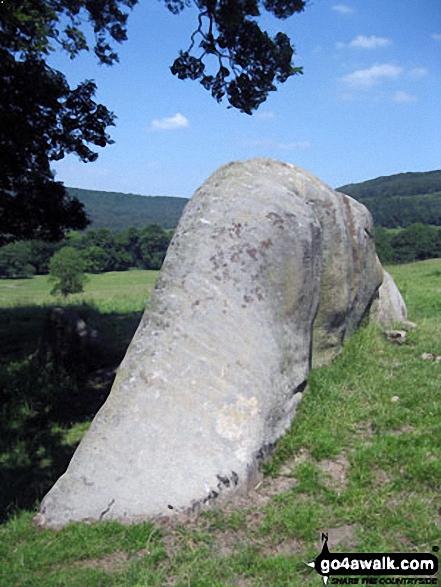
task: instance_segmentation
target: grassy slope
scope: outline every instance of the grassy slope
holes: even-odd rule
[[[239,509],[213,513],[186,523],[124,527],[109,522],[88,526],[75,523],[59,532],[37,531],[31,525],[32,512],[20,510],[0,527],[0,585],[53,586],[157,586],[170,585],[199,587],[321,585],[320,577],[304,564],[318,555],[320,531],[329,531],[331,550],[346,552],[430,552],[439,542],[441,523],[441,428],[440,363],[422,360],[425,351],[441,356],[441,259],[390,268],[408,303],[410,318],[418,323],[418,329],[409,333],[405,345],[393,345],[373,326],[362,329],[348,342],[343,353],[331,366],[314,371],[292,429],[279,444],[271,461],[265,466],[267,475],[261,486],[252,493]],[[74,445],[78,438],[78,425],[59,430],[64,443]]]

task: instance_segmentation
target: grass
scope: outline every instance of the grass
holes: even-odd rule
[[[91,398],[99,394],[96,382],[88,382],[89,396],[84,398],[74,377],[67,375],[64,382],[55,383],[49,371],[34,388],[30,383],[26,354],[35,342],[40,306],[19,307],[4,293],[0,301],[10,321],[1,321],[8,344],[5,361],[7,391],[3,405],[1,450],[5,513],[0,530],[0,586],[131,586],[222,587],[322,585],[320,577],[304,564],[318,556],[320,532],[329,532],[331,552],[430,552],[441,543],[441,363],[422,359],[423,353],[441,354],[441,259],[388,268],[404,295],[411,318],[419,328],[408,332],[406,343],[399,345],[387,341],[380,329],[370,325],[356,332],[333,365],[313,371],[292,428],[278,444],[271,460],[264,465],[265,477],[261,486],[252,491],[239,508],[231,507],[182,522],[134,525],[127,527],[111,522],[90,525],[72,524],[58,532],[34,529],[31,522],[36,500],[61,473],[93,414]],[[132,273],[95,276],[77,307],[110,331],[120,323],[116,354],[123,352],[140,311],[138,285],[150,287],[155,276]],[[46,306],[51,301],[37,280],[14,282],[22,297]],[[120,280],[134,280],[127,290]],[[12,332],[18,323],[19,333]]]
[[[2,489],[0,493],[0,520],[7,519],[12,511],[32,508],[66,467],[78,443],[96,412],[105,400],[112,384],[115,369],[121,361],[138,325],[147,300],[157,275],[156,271],[131,271],[127,272],[91,275],[84,292],[63,298],[50,295],[51,286],[46,275],[27,280],[0,280],[0,336],[3,342],[0,360],[0,422],[2,433],[0,440],[0,465]],[[74,312],[99,333],[99,346],[94,355],[94,369],[87,369],[76,357],[72,357],[68,368],[58,369],[50,362],[41,367],[32,357],[37,349],[48,311],[55,306],[61,306]]]
[[[137,311],[143,311],[149,293],[155,282],[158,271],[131,270],[126,272],[113,272],[89,275],[83,293],[68,296],[67,302],[60,296],[54,297],[49,293],[53,286],[49,281],[49,275],[37,276],[32,279],[0,279],[0,308],[16,308],[29,305],[62,305],[67,303],[71,305],[92,305],[98,308],[102,312],[116,312],[121,313]]]

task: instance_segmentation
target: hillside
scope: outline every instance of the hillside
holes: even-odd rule
[[[383,197],[388,198],[394,196],[410,196],[424,194],[429,194],[441,191],[441,170],[426,172],[412,172],[380,177],[360,183],[348,184],[336,190],[347,194],[359,200],[359,199]]]
[[[426,172],[411,172],[382,177],[360,183],[350,184],[337,188],[337,191],[347,194],[361,202],[371,211],[375,224],[386,228],[405,227],[416,222],[441,226],[441,170]]]
[[[406,227],[415,222],[441,226],[441,170],[426,172],[411,172],[381,177],[363,182],[350,184],[339,187],[337,191],[347,194],[361,202],[371,211],[376,225],[387,228]],[[84,203],[86,211],[91,219],[91,228],[108,228],[112,230],[121,230],[132,226],[140,227],[150,223],[159,223],[164,229],[175,228],[188,200],[184,198],[163,196],[147,196],[71,188],[67,188],[70,193]]]
[[[160,224],[164,229],[175,228],[185,206],[188,201],[186,198],[159,196],[147,196],[90,190],[67,187],[68,192],[79,199],[84,204],[85,209],[91,220],[90,228],[108,228],[113,231],[125,229],[131,227],[142,227],[147,224],[154,223]]]

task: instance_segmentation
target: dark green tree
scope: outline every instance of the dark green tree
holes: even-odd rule
[[[82,240],[83,246],[98,246],[104,248],[109,254],[114,245],[114,236],[112,232],[107,228],[101,228],[89,230],[82,236]]]
[[[115,264],[115,270],[119,271],[128,269],[136,266],[136,258],[135,251],[132,250],[132,242],[129,234],[129,230],[125,231],[120,231],[114,234],[114,239],[113,256]]]
[[[72,247],[65,246],[53,255],[50,261],[50,279],[54,284],[51,294],[61,293],[65,297],[70,294],[82,292],[87,278],[84,272],[85,268],[85,264],[81,252]]]
[[[130,227],[126,232],[128,243],[128,249],[132,257],[132,267],[141,266],[142,255],[141,255],[139,239],[141,230],[138,228]]]
[[[99,60],[110,65],[118,58],[110,44],[111,40],[120,42],[126,38],[125,26],[128,10],[135,4],[136,0],[9,0],[0,3],[0,245],[18,239],[42,238],[48,240],[59,240],[67,229],[83,229],[87,224],[87,218],[82,205],[78,199],[70,197],[62,184],[55,181],[50,166],[52,161],[59,160],[69,153],[75,153],[83,162],[94,161],[98,156],[89,146],[104,146],[112,142],[106,130],[114,121],[114,115],[103,106],[94,102],[95,84],[88,80],[71,89],[63,74],[49,67],[46,62],[48,54],[58,46],[67,51],[73,59],[80,51],[89,49],[85,34],[80,27],[87,21],[95,34],[94,49]]]
[[[150,224],[142,231],[139,240],[141,256],[141,264],[142,268],[147,269],[156,270],[160,269],[164,260],[170,240],[170,235],[160,226],[156,224]]]
[[[103,247],[93,245],[88,247],[82,251],[83,255],[85,269],[91,273],[101,273],[107,271],[110,263],[110,256],[107,251],[102,248]]]
[[[384,228],[380,226],[375,226],[375,235],[376,251],[378,256],[380,260],[383,264],[387,263],[391,263],[393,260],[393,250],[391,246],[391,242],[392,236],[391,232]]]
[[[439,237],[439,231],[437,228],[419,223],[415,223],[407,228],[400,231],[391,238],[391,245],[393,249],[393,258],[394,262],[403,263],[437,257],[437,241]]]
[[[35,268],[36,274],[47,274],[49,271],[49,262],[54,253],[61,248],[63,242],[51,242],[40,240],[33,240],[29,241],[30,246],[31,258],[30,262]]]
[[[31,243],[21,241],[19,242],[10,243],[0,248],[0,278],[5,278],[16,279],[32,277],[36,271],[35,267],[32,261]]]
[[[67,51],[71,58],[92,48],[100,62],[110,65],[119,59],[112,44],[126,40],[126,21],[137,0],[2,0],[0,4],[0,245],[14,240],[35,238],[58,241],[68,229],[83,229],[88,221],[80,200],[68,195],[62,183],[55,181],[50,164],[73,152],[84,162],[95,161],[97,154],[91,147],[103,147],[112,142],[106,128],[114,124],[114,115],[104,106],[93,101],[96,88],[93,81],[87,80],[72,89],[63,74],[47,65],[47,56],[57,48]],[[250,114],[276,89],[276,82],[282,83],[302,70],[292,64],[294,50],[288,37],[279,31],[273,39],[257,24],[262,12],[269,12],[279,19],[285,19],[304,9],[306,0],[194,0],[198,11],[197,27],[191,36],[189,48],[181,52],[170,70],[181,79],[198,80],[219,101],[226,97],[231,106]],[[164,0],[167,8],[177,14],[190,4],[190,0]]]

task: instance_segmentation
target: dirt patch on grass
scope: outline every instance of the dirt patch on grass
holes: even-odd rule
[[[263,479],[253,490],[249,492],[247,503],[255,506],[260,505],[265,505],[269,502],[271,498],[282,493],[288,492],[293,487],[299,483],[295,477],[283,475],[279,475],[278,477]]]
[[[330,551],[338,550],[343,551],[346,549],[355,549],[358,543],[357,537],[357,533],[359,530],[359,526],[354,524],[355,525],[345,525],[338,527],[321,530],[328,535],[328,547]],[[321,542],[317,542],[316,546],[318,550],[321,550],[322,546]]]
[[[267,505],[276,496],[287,492],[298,484],[297,478],[291,476],[279,475],[280,476],[264,478],[253,488],[245,494],[236,496],[232,502],[228,503],[224,506],[222,511],[227,515],[237,511],[243,511],[245,522],[248,528],[255,529],[259,526],[264,514],[263,507]]]
[[[74,562],[72,566],[76,568],[87,569],[96,569],[101,570],[110,575],[123,572],[132,560],[138,560],[150,554],[150,550],[148,548],[144,548],[132,554],[122,551],[117,551],[104,556],[87,559]]]
[[[412,552],[412,549],[415,549],[415,545],[405,536],[399,535],[395,537],[395,541],[402,546],[403,552]]]
[[[291,475],[293,471],[298,465],[312,459],[309,453],[306,448],[301,448],[296,454],[295,456],[285,462],[285,464],[281,467],[280,471],[280,475],[284,476]]]
[[[163,538],[164,546],[168,556],[172,559],[183,549],[194,549],[206,546],[215,558],[226,558],[235,555],[241,550],[251,547],[256,549],[264,556],[291,555],[302,551],[306,548],[303,542],[294,538],[283,539],[273,534],[263,535],[258,531],[265,513],[262,509],[254,507],[245,509],[243,519],[238,529],[219,529],[211,527],[209,521],[201,518],[183,526],[179,525],[168,526]]]
[[[259,530],[266,514],[265,507],[275,496],[287,492],[299,483],[295,478],[282,475],[274,478],[264,478],[252,489],[247,494],[237,495],[233,501],[223,506],[221,519],[219,522],[209,517],[199,516],[166,518],[158,520],[156,524],[163,532],[163,543],[168,556],[172,558],[183,549],[194,549],[206,546],[214,556],[220,558],[234,556],[239,550],[250,547],[257,548],[264,556],[288,555],[303,551],[305,547],[302,541],[292,538],[283,540],[278,536],[270,534],[262,535]],[[240,517],[238,521],[232,522],[231,517],[238,513]],[[217,525],[227,526],[225,528],[216,528]]]
[[[246,528],[235,531],[215,532],[213,537],[214,539],[212,550],[213,555],[219,557],[227,557],[236,555],[238,550],[250,547],[257,549],[260,556],[266,557],[283,555],[288,556],[304,551],[306,547],[303,541],[292,537],[286,538],[282,538],[272,533],[265,535],[252,531],[247,525]]]
[[[390,482],[391,478],[389,476],[385,471],[381,469],[378,469],[374,471],[374,477],[376,485],[384,485]]]
[[[403,434],[403,433],[412,432],[415,430],[413,426],[409,425],[403,425],[402,427],[389,431],[388,430],[388,435],[393,436],[397,436]]]
[[[304,542],[295,538],[291,538],[277,542],[276,537],[272,537],[271,544],[269,540],[268,543],[264,545],[262,554],[266,556],[272,556],[281,555],[288,556],[296,554],[305,551],[306,547]]]
[[[130,555],[122,551],[118,551],[101,557],[91,559],[81,560],[73,563],[72,566],[76,568],[87,569],[97,569],[102,570],[108,574],[112,574],[124,571],[128,564],[130,559]]]
[[[356,435],[357,436],[363,439],[368,439],[375,435],[375,431],[372,422],[366,421],[362,421],[354,424],[353,428]]]
[[[345,489],[348,483],[348,474],[350,467],[349,460],[345,454],[341,454],[333,459],[326,459],[318,462],[317,465],[327,478],[327,485],[338,493],[342,493]]]

